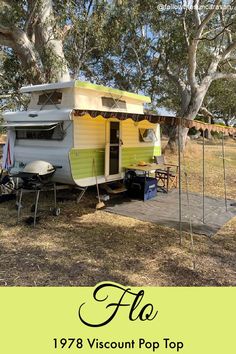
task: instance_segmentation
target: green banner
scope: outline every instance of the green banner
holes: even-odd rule
[[[147,353],[220,354],[224,353],[231,354],[236,353],[235,329],[236,309],[236,288],[176,288],[129,287],[109,282],[104,282],[94,287],[68,288],[0,288],[1,304],[1,333],[0,352],[4,354],[22,353],[26,354],[69,353]]]

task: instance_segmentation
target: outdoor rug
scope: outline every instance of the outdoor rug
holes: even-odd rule
[[[131,199],[123,197],[106,202],[107,207],[106,207],[105,211],[112,213],[134,218],[144,221],[151,222],[170,227],[175,229],[179,229],[179,197],[178,190],[173,190],[167,194],[159,192],[156,197],[145,202],[138,200]],[[190,231],[189,222],[189,217],[191,216],[193,232],[199,234],[210,236],[214,235],[224,224],[236,215],[236,205],[234,200],[227,200],[227,213],[225,206],[225,200],[211,197],[205,197],[205,223],[203,223],[203,218],[202,203],[203,205],[202,195],[193,193],[189,193],[189,197],[190,209],[188,206],[187,197],[186,193],[182,193],[182,229],[188,232]]]

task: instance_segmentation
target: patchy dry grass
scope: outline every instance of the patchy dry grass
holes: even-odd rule
[[[205,191],[206,195],[224,198],[223,162],[221,141],[206,142],[205,149]],[[202,193],[202,179],[203,163],[202,140],[198,140],[197,142],[189,142],[187,150],[182,158],[182,172],[187,171],[190,190],[194,192]],[[227,198],[236,199],[236,142],[231,139],[226,141],[225,146],[225,159],[227,187]],[[167,155],[167,161],[177,163],[177,156]],[[185,179],[183,175],[183,187],[185,183]]]
[[[95,210],[96,199],[95,192],[91,189],[79,205],[72,201],[59,202],[62,212],[59,217],[52,217],[48,211],[52,200],[51,196],[43,196],[40,205],[45,210],[40,213],[41,217],[39,224],[35,228],[28,226],[23,222],[16,223],[16,212],[13,201],[0,204],[0,285],[17,286],[92,286],[101,281],[108,280],[119,282],[125,285],[150,286],[236,286],[236,218],[227,223],[214,237],[195,236],[195,250],[196,270],[192,268],[192,255],[190,245],[190,237],[186,232],[182,246],[180,248],[178,234],[175,230],[150,223]],[[223,197],[224,193],[222,175],[221,146],[212,144],[206,147],[206,176],[207,194]],[[201,143],[190,143],[185,157],[186,167],[189,172],[189,180],[191,191],[201,192]],[[228,142],[226,148],[228,191],[229,197],[236,199],[236,146],[235,142]],[[29,208],[32,196],[26,196],[22,217],[29,215]],[[168,161],[174,161],[176,157],[168,156]]]

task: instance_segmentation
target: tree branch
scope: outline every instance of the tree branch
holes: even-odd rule
[[[231,64],[229,59],[226,60],[228,61],[226,61],[229,66],[232,70],[236,71],[236,67],[232,67],[234,66]]]
[[[186,21],[186,9],[184,9],[183,12],[182,22],[183,26],[184,34],[187,46],[188,48],[190,43],[189,41],[189,37]]]
[[[207,118],[211,117],[209,118],[214,118],[214,116],[206,107],[202,106],[199,110],[199,113],[203,115],[203,116]]]
[[[1,26],[0,24],[0,44],[4,46],[12,47],[13,44],[12,31],[11,29],[4,26]]]
[[[179,76],[174,74],[169,67],[167,63],[166,64],[160,54],[160,58],[159,59],[163,66],[163,68],[166,74],[177,86],[181,93],[182,94],[184,93],[186,89],[186,85],[183,80],[181,80]]]
[[[236,41],[234,42],[232,42],[221,54],[221,60],[227,59],[231,52],[236,49]]]
[[[25,32],[28,33],[29,28],[32,24],[32,19],[34,18],[35,14],[39,1],[40,0],[36,0],[32,3],[33,2],[29,1],[29,7],[30,8],[27,21],[25,22],[24,29]]]
[[[204,37],[198,38],[196,39],[203,40],[207,40],[212,41],[216,39],[218,37],[224,32],[226,31],[228,27],[229,27],[233,24],[235,23],[232,22],[228,24],[229,25],[224,26],[224,28],[218,33],[213,37],[212,38]]]
[[[2,0],[3,3],[10,7],[13,7],[11,6],[15,4],[15,1],[13,0]]]
[[[188,74],[189,82],[191,87],[191,91],[194,92],[198,87],[197,79],[196,78],[197,56],[197,51],[199,40],[201,39],[203,31],[207,24],[212,18],[214,15],[221,0],[215,0],[214,6],[212,10],[208,12],[208,13],[198,27],[196,33],[195,37],[191,42],[188,48],[188,57],[189,61],[188,70]],[[198,24],[200,19],[200,18],[198,10],[199,1],[195,0],[197,1],[194,1],[195,7],[195,15],[198,19]]]
[[[34,47],[27,36],[25,32],[19,28],[15,27],[8,27],[0,26],[0,44],[7,46],[13,49],[21,61],[22,65],[27,69],[29,69],[33,72],[34,71],[35,76],[36,80],[38,80],[40,76],[40,71],[37,59],[35,52]]]
[[[202,34],[203,31],[207,24],[213,17],[217,9],[217,6],[220,4],[221,0],[215,0],[215,2],[211,11],[209,11],[209,12],[203,20],[197,30],[196,37],[197,38],[201,38]]]
[[[196,26],[199,27],[201,23],[200,15],[198,10],[199,0],[194,0],[193,3],[193,12]]]
[[[224,79],[231,79],[235,80],[236,78],[236,73],[226,73],[216,72],[212,77],[213,80]]]

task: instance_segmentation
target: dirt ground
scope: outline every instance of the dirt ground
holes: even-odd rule
[[[183,234],[183,243],[180,247],[178,232],[172,229],[154,224],[107,213],[103,210],[95,211],[95,206],[97,202],[95,190],[91,188],[82,200],[80,204],[76,204],[71,191],[60,195],[61,216],[57,217],[52,216],[49,210],[53,199],[50,193],[42,196],[40,205],[41,209],[39,222],[35,229],[23,221],[30,213],[30,207],[33,195],[24,198],[24,205],[21,222],[17,224],[15,202],[11,201],[0,204],[0,286],[93,286],[100,281],[111,280],[125,285],[140,286],[236,286],[236,217],[227,223],[216,235],[211,238],[194,235],[194,257],[191,251],[190,234]],[[221,147],[218,143],[206,144],[206,194],[220,197],[224,197],[224,191]],[[200,142],[189,142],[184,159],[183,171],[188,171],[190,191],[202,192],[202,151]],[[226,143],[227,192],[229,198],[236,199],[236,143],[231,140]],[[168,162],[175,162],[177,157],[171,155],[167,156]],[[197,265],[193,270],[193,259]],[[185,182],[183,177],[183,187]]]

